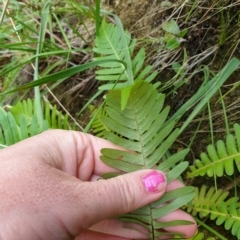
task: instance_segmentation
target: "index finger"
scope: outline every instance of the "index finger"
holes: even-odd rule
[[[110,148],[119,149],[123,150],[124,149],[106,140],[96,137],[92,135],[75,131],[59,130],[48,130],[37,137],[41,138],[48,146],[44,148],[49,152],[50,159],[48,159],[48,164],[70,174],[77,177],[83,181],[89,181],[93,174],[101,176],[103,173],[112,172],[119,172],[119,171],[107,165],[101,161],[100,157],[101,153],[100,150],[103,148]],[[51,144],[51,148],[49,147]]]

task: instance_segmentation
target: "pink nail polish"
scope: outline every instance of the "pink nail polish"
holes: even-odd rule
[[[157,192],[161,191],[160,190],[161,183],[165,183],[166,181],[166,179],[163,173],[157,171],[153,171],[144,176],[142,180],[145,187],[147,191],[152,193]]]

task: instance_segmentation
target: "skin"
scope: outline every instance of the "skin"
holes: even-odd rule
[[[132,227],[139,227],[120,222],[116,219],[110,219],[116,216],[125,213],[131,212],[160,198],[165,192],[184,186],[180,181],[174,181],[169,184],[165,182],[160,183],[156,192],[149,192],[145,187],[142,179],[154,170],[144,170],[122,175],[113,179],[96,181],[101,174],[108,172],[117,171],[106,165],[99,159],[101,148],[120,148],[105,140],[86,134],[74,131],[50,130],[36,136],[23,141],[0,151],[0,207],[1,211],[0,218],[0,239],[8,240],[15,239],[51,239],[106,240],[146,239],[147,230],[140,227],[139,231],[133,230]],[[177,210],[162,218],[161,221],[169,221],[178,219],[191,220],[193,225],[173,227],[165,230],[182,232],[187,237],[193,236],[196,231],[196,224],[192,217],[181,210]]]

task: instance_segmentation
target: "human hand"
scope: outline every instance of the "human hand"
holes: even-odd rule
[[[115,216],[133,211],[158,199],[167,191],[184,186],[180,181],[174,181],[166,186],[165,177],[163,173],[152,170],[143,170],[123,175],[107,180],[96,181],[101,174],[114,171],[111,167],[105,165],[99,158],[101,148],[119,148],[108,141],[90,135],[74,131],[50,130],[41,134],[23,141],[0,151],[0,207],[1,211],[0,218],[0,239],[8,240],[15,239],[55,239],[59,240],[63,239],[94,240],[105,240],[146,239],[146,235],[130,228],[124,228],[125,224],[115,219],[108,220]],[[181,232],[189,237],[196,232],[196,223],[189,215],[180,210],[176,210],[160,220],[167,221],[178,219],[193,221],[194,225],[172,227],[164,230]],[[157,181],[156,186],[146,187],[146,182],[153,173]]]

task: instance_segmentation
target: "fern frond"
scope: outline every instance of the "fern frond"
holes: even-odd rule
[[[16,105],[8,107],[10,111],[7,111],[0,107],[0,148],[3,148],[9,146],[27,138],[38,134],[50,128],[69,129],[75,129],[69,123],[68,119],[68,115],[64,115],[59,111],[57,111],[56,106],[51,107],[49,102],[46,103],[46,105],[43,105],[45,110],[44,117],[45,118],[42,125],[39,122],[36,115],[34,100],[28,99],[17,103]]]
[[[57,129],[66,129],[66,130],[75,128],[69,124],[68,115],[66,114],[62,114],[62,112],[57,110],[56,105],[55,106],[51,106],[50,102],[45,102],[47,103],[42,104],[42,106],[44,113],[44,118],[46,123],[47,121],[48,127],[46,128]],[[33,116],[36,116],[36,111],[35,107],[34,100],[30,99],[28,99],[17,103],[16,105],[10,107],[9,110],[13,115],[17,123],[19,124],[20,118],[20,116],[24,117],[28,125],[33,121]]]
[[[173,130],[175,124],[173,121],[160,131],[159,130],[166,119],[169,111],[169,106],[163,109],[164,98],[164,94],[158,94],[151,84],[139,80],[132,89],[131,94],[126,107],[122,112],[120,100],[121,96],[121,91],[117,90],[110,91],[106,99],[106,105],[104,109],[106,111],[106,115],[101,117],[102,122],[107,126],[110,131],[104,131],[103,134],[106,138],[112,141],[116,144],[119,144],[120,137],[122,138],[121,142],[122,146],[129,149],[129,146],[132,146],[131,150],[135,153],[125,153],[131,159],[125,159],[125,154],[120,162],[112,157],[120,154],[118,149],[109,151],[106,149],[102,150],[103,155],[102,160],[109,165],[116,167],[123,171],[127,172],[132,171],[127,167],[134,162],[139,163],[131,167],[135,170],[146,169],[153,168],[161,159],[176,139],[178,135],[178,129]]]
[[[164,156],[178,136],[178,129],[174,130],[175,122],[170,122],[164,129],[162,126],[168,115],[169,107],[163,108],[164,102],[164,95],[157,92],[153,85],[143,81],[137,81],[131,89],[130,95],[128,101],[124,110],[121,110],[121,90],[113,90],[109,92],[106,97],[106,104],[104,108],[105,113],[100,119],[109,130],[101,132],[103,136],[114,143],[130,150],[129,152],[113,149],[102,149],[101,152],[102,153],[101,160],[108,165],[125,172],[130,172],[142,169],[148,169],[153,168],[168,172],[167,177],[168,182],[170,182],[178,177],[187,167],[188,163],[183,161],[179,164],[176,164],[183,160],[188,151],[188,149],[179,152],[173,155],[169,159],[165,159]],[[162,223],[158,221],[158,219],[179,208],[192,199],[195,195],[194,188],[190,187],[185,187],[167,193],[160,199],[154,203],[127,215],[120,216],[120,220],[125,221],[134,222],[146,227],[150,231],[149,235],[150,239],[155,239],[159,236],[167,233],[159,231],[162,227],[173,226],[181,224],[190,224],[189,222],[181,221],[166,222]]]
[[[123,34],[119,31],[118,27],[110,23],[107,23],[105,19],[103,19],[102,24],[100,28],[100,32],[95,41],[96,47],[93,49],[95,53],[99,54],[100,56],[94,58],[93,61],[100,60],[110,60],[114,59],[122,61],[126,63],[126,68],[124,65],[117,62],[111,62],[99,65],[100,69],[96,71],[96,79],[106,82],[99,88],[102,90],[110,90],[114,88],[122,88],[133,85],[135,80],[140,80],[145,79],[149,82],[153,80],[158,72],[152,72],[152,66],[148,66],[141,71],[144,63],[145,57],[145,52],[144,47],[139,51],[134,58],[132,58],[133,52],[136,44],[136,40],[131,40],[131,35],[127,31]]]
[[[192,213],[195,217],[198,213],[201,218],[209,216],[211,220],[216,220],[216,224],[219,225],[224,224],[225,230],[231,230],[232,235],[236,236],[240,239],[240,204],[237,197],[234,197],[227,199],[229,192],[218,189],[217,191],[212,187],[208,189],[205,185],[200,188],[202,189],[195,188],[196,192],[197,193],[195,197],[191,202],[187,204],[187,211]]]
[[[232,134],[227,135],[226,142],[225,144],[222,140],[217,141],[216,146],[212,145],[208,145],[207,152],[201,153],[200,158],[196,160],[194,165],[189,167],[190,171],[186,174],[190,178],[195,177],[200,175],[201,176],[208,175],[209,177],[216,176],[220,177],[223,176],[224,172],[229,176],[233,175],[234,171],[234,164],[240,173],[240,125],[234,123],[235,136]]]
[[[61,129],[70,130],[74,130],[76,129],[75,125],[69,123],[69,115],[67,114],[63,114],[62,111],[58,111],[56,105],[52,106],[49,101],[47,101],[44,106],[44,118],[48,121],[49,127],[49,128],[54,129]]]
[[[0,108],[0,149],[9,146],[18,142],[28,137],[33,136],[45,130],[46,129],[46,125],[44,125],[41,129],[38,123],[36,117],[32,118],[30,122],[28,118],[28,123],[26,119],[26,118],[21,115],[20,116],[19,123],[17,123],[12,113],[6,111],[2,108]]]

